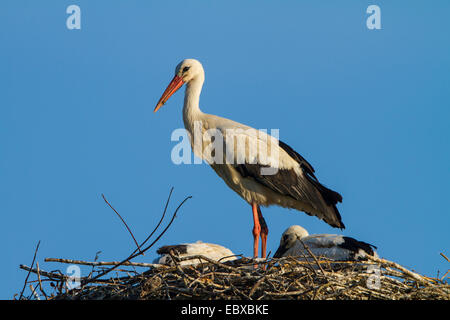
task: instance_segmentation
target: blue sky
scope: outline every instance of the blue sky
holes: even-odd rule
[[[196,58],[204,64],[206,79],[200,102],[203,111],[232,119],[260,129],[280,129],[280,139],[292,146],[313,165],[320,181],[343,194],[343,203],[339,206],[346,229],[342,233],[378,246],[379,255],[430,276],[445,273],[449,265],[438,253],[448,253],[449,239],[450,147],[450,49],[448,13],[450,2],[446,1],[313,1],[287,1],[276,4],[272,1],[15,1],[9,0],[0,3],[0,212],[1,274],[0,298],[9,299],[21,290],[26,273],[19,269],[19,264],[30,264],[37,241],[42,240],[37,258],[43,270],[66,267],[42,261],[47,257],[93,260],[97,251],[101,251],[100,260],[120,260],[134,249],[134,243],[120,221],[101,199],[102,192],[125,219],[137,238],[142,241],[157,224],[171,186],[175,187],[169,213],[188,195],[192,195],[158,245],[172,244],[199,240],[225,245],[236,253],[252,255],[252,217],[249,205],[226,186],[207,165],[174,165],[169,154],[176,143],[170,140],[172,131],[183,126],[181,114],[183,91],[176,93],[158,113],[153,114],[153,108],[173,75],[175,66],[184,58]],[[319,220],[303,213],[278,207],[271,207],[262,211],[269,225],[268,250],[276,251],[281,233],[291,224],[300,224],[313,233],[340,233]],[[68,30],[66,9],[71,3],[81,7],[81,30]],[[372,3],[381,7],[381,30],[368,30],[366,9]],[[153,250],[135,261],[150,261],[155,257]]]

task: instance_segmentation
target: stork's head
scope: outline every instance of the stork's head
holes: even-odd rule
[[[178,64],[175,70],[175,76],[177,76],[181,77],[184,83],[188,83],[189,82],[195,78],[202,76],[204,74],[204,70],[202,65],[198,60],[194,59],[185,59]]]
[[[278,258],[282,257],[284,253],[294,245],[296,241],[306,237],[310,234],[304,228],[298,225],[293,225],[288,228],[282,235],[280,242],[279,248],[277,250],[274,255],[274,258]]]
[[[175,76],[169,84],[155,107],[154,112],[156,112],[161,106],[165,104],[168,99],[184,84],[188,84],[196,80],[203,82],[204,78],[204,70],[201,63],[197,60],[193,59],[185,59],[178,64],[175,70]]]

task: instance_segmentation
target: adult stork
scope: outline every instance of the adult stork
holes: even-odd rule
[[[268,230],[267,225],[261,213],[260,206],[278,205],[284,207],[297,209],[324,221],[333,227],[345,228],[336,204],[342,201],[341,195],[322,185],[315,176],[313,167],[299,154],[286,144],[263,131],[255,129],[231,120],[202,112],[199,107],[200,94],[205,78],[204,69],[200,62],[194,59],[185,59],[176,66],[175,75],[162,95],[155,108],[154,113],[184,84],[186,84],[183,112],[183,121],[190,138],[191,145],[194,152],[199,158],[206,160],[227,185],[251,205],[253,217],[253,257],[258,257],[259,237],[261,237],[261,257],[266,258],[266,253]],[[221,135],[214,135],[215,143],[220,142],[223,147],[222,151],[210,148],[211,140],[211,130]],[[245,144],[239,143],[244,138]]]
[[[357,240],[351,237],[332,234],[317,234],[309,235],[306,229],[298,225],[293,225],[284,232],[281,238],[279,247],[273,256],[277,258],[289,256],[310,257],[306,248],[309,248],[312,253],[316,256],[321,256],[333,260],[348,261],[365,259],[367,255],[378,257],[375,246],[362,241]]]

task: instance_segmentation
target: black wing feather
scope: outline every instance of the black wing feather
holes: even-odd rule
[[[179,245],[169,245],[161,247],[157,250],[157,253],[160,254],[169,254],[171,250],[172,251],[176,254],[186,254],[187,252],[187,245],[181,244]]]
[[[262,175],[261,170],[263,166],[259,164],[236,164],[232,166],[244,177],[249,177],[254,179],[268,188],[283,195],[288,196],[300,201],[307,202],[314,208],[316,212],[306,212],[311,215],[317,215],[318,211],[327,223],[334,227],[345,228],[342,222],[340,214],[336,206],[337,202],[342,202],[342,197],[339,193],[327,188],[320,183],[314,173],[315,171],[311,164],[308,162],[299,154],[289,146],[281,141],[279,141],[279,146],[289,154],[294,160],[298,162],[303,172],[306,179],[302,179],[298,177],[294,169],[278,169],[277,173],[273,175]]]
[[[357,253],[360,249],[367,253],[367,254],[373,256],[374,254],[374,250],[372,250],[377,248],[377,247],[368,243],[361,241],[355,239],[350,237],[345,236],[343,237],[344,241],[343,243],[339,245],[339,247],[352,251],[353,253]]]

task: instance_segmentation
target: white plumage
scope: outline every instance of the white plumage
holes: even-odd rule
[[[173,265],[173,261],[169,253],[171,250],[175,257],[182,258],[186,258],[192,256],[200,255],[213,260],[223,262],[233,260],[237,259],[236,258],[231,250],[225,247],[215,244],[198,241],[194,243],[187,243],[176,245],[163,246],[157,250],[157,253],[160,254],[160,257],[154,260],[154,263],[168,265]],[[185,260],[179,262],[180,265],[188,265],[197,264],[201,262],[208,262],[203,259],[199,259],[195,258],[197,259]]]
[[[310,258],[310,253],[305,249],[305,245],[317,257],[321,256],[332,260],[341,261],[362,260],[368,255],[378,257],[373,245],[357,240],[353,238],[340,235],[330,234],[319,234],[309,235],[305,229],[297,225],[295,225],[288,228],[283,234],[281,238],[279,247],[274,255],[275,258],[290,256],[295,256],[301,258]]]

